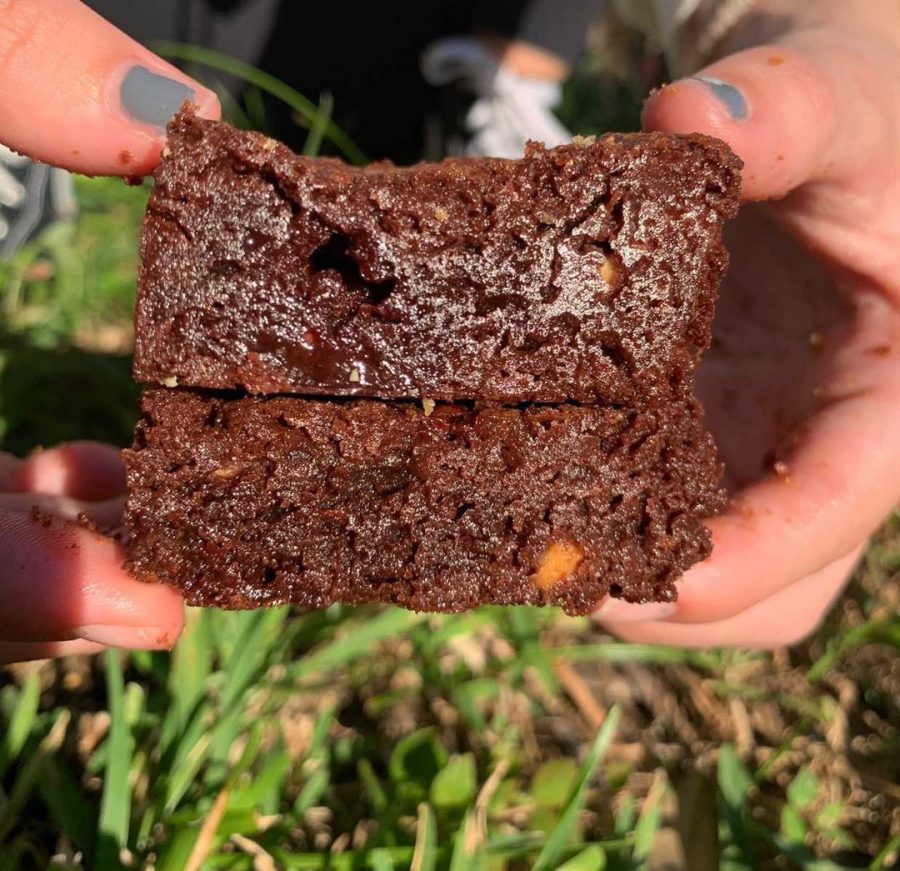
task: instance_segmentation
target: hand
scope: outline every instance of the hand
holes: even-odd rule
[[[821,21],[823,10],[841,7],[812,3],[819,21],[801,22],[775,43],[738,52],[653,95],[644,108],[647,129],[708,133],[726,140],[744,161],[744,197],[766,204],[747,206],[727,234],[733,264],[721,294],[713,346],[702,363],[697,386],[727,467],[726,482],[734,497],[728,510],[710,523],[715,545],[711,558],[688,572],[680,584],[677,604],[639,606],[609,601],[596,618],[623,639],[695,647],[714,645],[769,647],[792,643],[810,634],[839,595],[868,538],[900,496],[900,78],[900,11],[882,2],[863,4],[869,14],[881,9],[884,21],[852,20],[861,4],[841,4],[852,19]]]
[[[99,651],[105,646],[151,649],[171,648],[184,623],[181,599],[172,588],[133,581],[122,568],[123,550],[115,541],[92,532],[78,519],[82,514],[103,528],[120,524],[125,490],[124,469],[117,449],[92,442],[79,442],[40,452],[22,461],[0,452],[0,663]]]
[[[87,442],[41,452],[22,462],[0,453],[0,662],[96,651],[105,645],[155,649],[173,645],[183,621],[181,599],[170,588],[134,582],[123,570],[121,547],[73,522],[81,512],[103,524],[118,523],[125,480],[117,450]],[[219,105],[216,96],[115,29],[77,0],[0,0],[0,142],[32,158],[83,173],[134,176],[148,174],[158,162],[167,120],[188,99],[207,117],[219,117]]]
[[[90,175],[142,176],[150,173],[158,162],[167,121],[187,99],[195,104],[203,116],[217,118],[221,112],[216,95],[135,42],[77,0],[0,0],[0,142],[33,159]]]

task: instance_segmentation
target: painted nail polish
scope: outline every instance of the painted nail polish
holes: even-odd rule
[[[195,91],[183,83],[151,71],[145,67],[137,65],[129,69],[122,82],[120,90],[120,99],[123,110],[134,119],[140,122],[164,128],[171,117],[176,114],[186,100],[191,101],[195,99]]]
[[[703,76],[694,76],[693,79],[707,86],[725,107],[729,114],[734,120],[741,121],[746,119],[748,115],[748,106],[745,98],[741,91],[733,85],[720,79]]]

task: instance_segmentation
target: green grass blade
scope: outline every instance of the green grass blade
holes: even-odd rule
[[[67,764],[60,756],[48,760],[37,785],[37,791],[59,828],[84,855],[88,868],[93,864],[93,860],[97,827],[96,807],[87,802],[81,787]]]
[[[238,737],[243,730],[244,710],[247,695],[274,663],[279,655],[283,627],[289,612],[288,607],[242,613],[239,617],[240,632],[225,666],[225,683],[222,689],[222,700],[217,723],[214,727],[209,746],[209,758],[210,768],[207,774],[207,782],[217,787],[221,782],[227,769],[227,760]]]
[[[320,97],[316,119],[311,127],[302,151],[302,155],[313,157],[319,154],[323,140],[327,132],[334,106],[334,100],[330,92],[323,92]]]
[[[766,830],[765,837],[779,852],[801,871],[853,871],[854,866],[845,865],[826,859],[819,859],[807,848],[800,844],[794,843],[778,835],[774,835]]]
[[[475,828],[476,818],[474,809],[470,808],[466,814],[454,840],[454,846],[450,862],[449,871],[485,871],[486,865],[486,858],[482,843],[478,842]]]
[[[437,824],[435,815],[433,810],[428,804],[423,802],[419,805],[417,822],[415,847],[410,865],[410,871],[434,871],[437,863]]]
[[[375,871],[395,871],[396,867],[389,852],[382,849],[376,849],[371,852],[369,859],[369,867]]]
[[[2,778],[10,764],[15,761],[34,725],[37,715],[40,698],[40,680],[36,671],[32,671],[28,676],[18,696],[7,726],[0,738],[0,778]]]
[[[641,862],[645,861],[650,857],[662,820],[662,801],[666,794],[668,787],[664,777],[657,776],[645,800],[634,830],[634,844],[633,857],[635,861]]]
[[[116,868],[120,866],[120,852],[127,847],[131,804],[131,791],[128,779],[132,755],[132,736],[126,719],[124,683],[119,652],[108,649],[104,654],[110,726],[107,742],[107,757],[98,825],[97,866],[103,868]]]
[[[607,857],[603,848],[595,844],[586,848],[558,867],[555,871],[603,871],[607,866]]]
[[[288,678],[294,681],[344,666],[370,652],[376,644],[406,632],[413,626],[426,620],[428,615],[415,613],[396,608],[389,608],[361,625],[348,624],[346,633],[314,651],[299,661],[287,667]]]
[[[195,779],[207,755],[210,741],[210,735],[201,735],[195,744],[188,751],[178,766],[169,776],[167,781],[163,814],[168,815],[176,808]]]
[[[319,116],[319,108],[299,92],[277,78],[242,61],[209,49],[175,42],[161,41],[154,44],[155,50],[164,57],[200,64],[239,78],[284,103],[296,112],[310,127],[314,126]],[[349,161],[359,166],[368,162],[366,157],[345,131],[329,119],[323,135],[337,147]]]
[[[822,655],[807,671],[807,679],[811,682],[819,682],[834,665],[849,651],[863,644],[883,644],[900,648],[900,622],[895,617],[882,620],[864,623],[847,631],[834,639],[831,648]]]
[[[181,827],[170,833],[168,841],[161,850],[156,863],[156,871],[183,871],[186,867],[199,834],[198,825],[192,825],[188,827]]]
[[[252,128],[265,133],[268,132],[268,121],[262,92],[254,86],[250,85],[244,89],[243,96],[244,103],[246,107],[246,112]]]
[[[580,769],[578,781],[555,827],[548,837],[533,867],[533,871],[553,871],[558,867],[563,856],[568,842],[575,830],[587,787],[596,770],[603,760],[618,726],[620,711],[618,707],[612,707],[603,724],[597,733],[586,758]]]
[[[222,710],[227,711],[234,709],[247,690],[268,667],[271,654],[279,639],[283,625],[289,613],[288,608],[280,608],[240,613],[241,626],[239,634],[235,641],[232,653],[225,666],[226,682],[222,690]]]
[[[18,871],[22,868],[24,856],[30,851],[30,845],[26,837],[23,836],[8,845],[5,845],[0,853],[0,871]]]
[[[889,859],[895,854],[900,852],[900,833],[892,838],[875,858],[869,867],[869,871],[885,871]]]
[[[63,743],[71,717],[68,709],[60,709],[57,714],[49,731],[40,742],[31,756],[23,764],[5,802],[0,810],[0,845],[4,841],[16,825],[20,822],[19,815],[33,792],[39,779],[42,775],[47,760],[57,752]]]
[[[358,761],[357,766],[358,777],[375,815],[379,815],[388,809],[390,801],[386,792],[377,776],[369,759],[363,758]]]
[[[186,627],[170,658],[167,686],[169,698],[161,734],[160,743],[164,752],[185,728],[200,701],[205,694],[206,685],[212,666],[212,649],[209,636],[209,621],[206,611],[190,608],[186,612]]]
[[[432,805],[438,808],[457,808],[462,809],[469,805],[475,797],[477,789],[477,774],[474,754],[468,753],[452,756],[436,774],[430,785],[430,798]]]
[[[717,778],[721,810],[719,823],[720,859],[720,871],[753,871],[752,839],[748,792],[753,783],[731,744],[725,744],[720,749]]]
[[[321,798],[330,784],[330,770],[326,764],[322,764],[312,772],[304,784],[294,804],[294,811],[298,817],[302,817],[311,808],[319,804]]]
[[[248,785],[244,789],[234,791],[231,805],[236,808],[251,807],[262,813],[275,813],[278,806],[278,799],[285,791],[285,784],[293,767],[293,759],[284,749],[269,751],[264,764],[254,775]]]

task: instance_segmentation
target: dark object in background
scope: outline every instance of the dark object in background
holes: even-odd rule
[[[384,3],[336,3],[312,4],[286,0],[133,0],[126,4],[113,0],[87,0],[92,7],[130,35],[149,45],[160,38],[204,46],[251,63],[284,81],[315,102],[326,91],[334,97],[335,120],[345,128],[367,155],[409,165],[424,155],[428,119],[443,117],[446,124],[454,123],[469,100],[458,94],[426,85],[419,68],[420,55],[431,41],[449,35],[488,33],[497,36],[518,36],[573,62],[581,52],[587,26],[602,13],[602,3],[593,0],[400,0]],[[283,102],[264,100],[269,131],[297,149],[302,145],[306,132]],[[243,85],[233,78],[217,75],[239,97]]]
[[[523,160],[458,160],[401,170],[384,165],[359,171],[337,162],[299,158],[271,139],[182,112],[169,126],[168,155],[159,166],[143,227],[137,312],[135,374],[139,381],[251,392],[501,401],[612,403],[637,406],[690,396],[699,353],[708,346],[715,294],[726,264],[721,225],[738,210],[739,162],[723,143],[709,138],[650,134],[614,136],[548,150],[534,145]]]
[[[315,101],[323,91],[334,96],[335,119],[371,159],[389,158],[401,164],[412,164],[424,155],[425,118],[439,107],[438,92],[423,81],[419,66],[420,53],[432,41],[447,34],[470,33],[478,27],[479,7],[477,0],[443,0],[439,2],[404,1],[388,3],[357,3],[351,11],[342,3],[283,3],[267,46],[260,59],[260,66]],[[284,105],[272,100],[266,102],[272,135],[297,149],[305,135]],[[513,30],[525,2],[512,2],[496,18],[498,23],[508,22],[508,30]]]
[[[137,577],[174,584],[192,605],[251,608],[287,603],[320,608],[335,603],[389,602],[417,610],[455,612],[485,604],[558,604],[571,614],[589,613],[607,593],[636,602],[673,600],[679,574],[710,551],[710,537],[701,519],[722,506],[719,463],[697,402],[673,403],[642,411],[572,405],[469,409],[451,404],[425,409],[415,403],[371,400],[318,401],[289,397],[262,399],[222,397],[198,391],[152,389],[145,392],[133,450],[125,452],[130,493],[125,520],[131,534],[127,564]]]

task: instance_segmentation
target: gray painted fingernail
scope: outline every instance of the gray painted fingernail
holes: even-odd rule
[[[748,108],[746,100],[740,90],[731,84],[716,78],[701,76],[694,76],[693,79],[702,83],[711,89],[717,98],[722,102],[733,119],[740,121],[745,120],[748,114]]]
[[[134,66],[127,73],[122,83],[120,93],[122,108],[135,120],[163,128],[173,115],[177,113],[185,101],[192,101],[196,93],[183,83],[153,72],[143,66]]]

